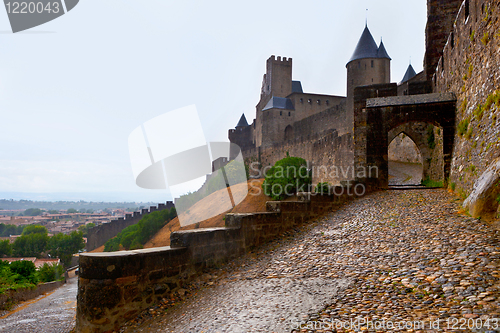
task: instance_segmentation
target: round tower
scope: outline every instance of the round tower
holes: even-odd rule
[[[388,54],[382,41],[378,47],[372,35],[366,25],[364,30],[353,54],[346,66],[347,68],[347,111],[353,113],[353,100],[354,88],[361,86],[386,83],[390,83],[390,63],[391,59]]]

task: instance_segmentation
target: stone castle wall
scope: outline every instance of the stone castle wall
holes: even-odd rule
[[[276,237],[285,231],[320,215],[353,198],[357,186],[335,188],[332,195],[313,196],[303,195],[295,202],[268,202],[266,213],[226,214],[226,227],[172,232],[170,247],[106,253],[91,253],[81,254],[76,323],[76,333],[91,333],[118,331],[125,322],[134,318],[142,311],[175,292],[191,281],[205,268],[212,268],[236,257]]]
[[[500,103],[494,104],[500,97],[500,24],[499,20],[500,8],[500,2],[491,0],[472,0],[463,2],[452,29],[448,36],[446,44],[433,77],[434,90],[438,92],[451,91],[457,95],[456,131],[450,181],[464,197],[470,193],[477,179],[500,154],[500,127],[498,122],[500,115]]]
[[[136,224],[146,215],[152,212],[166,209],[170,209],[174,207],[173,202],[167,200],[166,204],[159,204],[157,207],[152,205],[149,209],[143,209],[139,212],[135,212],[132,214],[126,214],[126,216],[110,222],[102,224],[93,228],[88,231],[86,250],[91,251],[105,244],[107,240],[111,239],[128,226]]]
[[[287,153],[291,156],[304,158],[308,161],[311,167],[319,172],[313,173],[313,183],[328,182],[333,185],[345,180],[353,180],[353,158],[352,135],[346,134],[339,136],[335,128],[344,126],[345,120],[345,100],[341,103],[321,113],[315,114],[293,124],[294,139],[270,145],[266,147],[260,147],[243,150],[243,156],[247,163],[260,162],[261,169],[272,166],[278,161],[286,157]],[[250,168],[251,175],[263,177],[263,172],[257,171],[255,166]]]

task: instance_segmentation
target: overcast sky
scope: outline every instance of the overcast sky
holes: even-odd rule
[[[207,141],[227,141],[227,130],[234,127],[243,112],[250,122],[254,118],[267,58],[273,54],[293,58],[293,80],[301,80],[304,92],[346,95],[346,65],[364,28],[366,15],[370,29],[377,43],[382,39],[392,60],[392,82],[400,82],[411,58],[416,71],[421,72],[424,52],[426,13],[426,0],[362,0],[294,1],[254,0],[250,1],[82,0],[71,12],[53,21],[22,33],[12,34],[5,10],[0,9],[0,198],[95,200],[163,201],[170,198],[166,191],[140,189],[135,184],[128,153],[128,136],[134,129],[150,119],[167,112],[193,104],[197,105]]]

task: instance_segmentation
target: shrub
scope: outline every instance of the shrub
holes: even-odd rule
[[[296,157],[287,157],[277,162],[268,172],[262,185],[265,194],[275,200],[282,200],[287,196],[292,195],[298,191],[306,191],[310,190],[312,177],[310,172],[307,168],[307,164],[304,159]]]
[[[484,114],[485,109],[482,104],[479,104],[475,110],[474,113],[476,120],[479,121],[481,120]]]
[[[325,182],[321,183],[321,182],[317,184],[315,188],[315,193],[324,194],[330,194],[331,192],[331,188],[329,183],[327,182]]]
[[[16,280],[20,281],[25,280],[35,284],[39,281],[36,275],[36,268],[33,262],[24,260],[19,260],[21,261],[15,261],[10,264],[10,268],[11,272],[18,275],[18,277]]]
[[[453,181],[451,184],[450,182],[450,189],[453,191],[455,191],[456,185]]]
[[[460,136],[464,136],[467,132],[469,125],[470,119],[468,118],[464,118],[459,124],[457,128],[458,133]]]
[[[443,187],[443,181],[437,181],[431,180],[428,176],[426,179],[421,181],[421,184],[427,187]]]
[[[41,267],[40,267],[37,273],[38,277],[41,282],[49,282],[63,280],[64,278],[64,268],[60,265],[50,265],[46,263]]]

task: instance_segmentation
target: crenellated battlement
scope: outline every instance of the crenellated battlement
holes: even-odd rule
[[[278,63],[292,66],[292,58],[283,57],[279,56],[272,55],[267,61],[269,63],[271,62]]]
[[[88,231],[87,243],[86,247],[87,251],[91,251],[105,244],[106,241],[114,237],[125,228],[129,226],[137,223],[145,216],[155,211],[159,211],[174,208],[174,203],[170,200],[165,203],[160,203],[156,206],[150,206],[150,208],[145,208],[140,211],[133,212],[125,215],[125,217],[120,217],[107,223],[102,224],[93,228]]]

